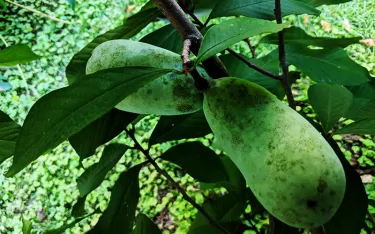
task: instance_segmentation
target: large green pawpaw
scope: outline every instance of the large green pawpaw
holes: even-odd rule
[[[203,96],[195,87],[193,77],[181,74],[177,74],[171,72],[151,82],[126,98],[117,105],[116,108],[125,111],[141,114],[176,115],[191,113],[198,111],[202,108]],[[182,64],[180,56],[173,52],[145,43],[135,41],[119,39],[105,42],[95,48],[86,66],[86,73],[89,74],[105,69],[129,66],[148,66],[162,68],[181,70]]]
[[[342,202],[346,186],[346,180],[343,167],[335,153],[320,133],[306,120],[296,112],[284,104],[264,88],[246,80],[235,78],[223,78],[211,81],[209,89],[204,92],[203,110],[207,120],[219,144],[241,171],[251,189],[261,204],[273,215],[280,220],[294,227],[303,228],[312,228],[321,225],[329,220],[335,213]]]

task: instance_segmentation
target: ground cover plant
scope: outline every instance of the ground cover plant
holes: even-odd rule
[[[192,17],[204,36],[202,44],[199,51],[200,33],[191,25],[184,25],[183,29],[193,30],[193,34],[187,34],[184,42],[172,26],[167,26],[144,37],[140,41],[159,46],[150,48],[155,57],[139,55],[141,59],[134,61],[134,53],[105,54],[107,50],[102,51],[103,55],[113,58],[120,55],[120,62],[111,64],[101,69],[110,69],[87,75],[87,67],[92,48],[108,39],[122,39],[133,36],[138,32],[128,30],[131,23],[133,30],[137,25],[142,30],[145,17],[151,22],[157,17],[162,17],[158,9],[150,1],[140,11],[118,28],[97,38],[71,60],[67,68],[68,87],[49,93],[37,101],[29,112],[16,141],[19,127],[4,115],[1,120],[6,124],[4,139],[15,142],[15,154],[12,166],[6,176],[12,176],[32,161],[68,139],[82,161],[92,155],[97,147],[107,142],[122,132],[123,142],[108,144],[104,147],[99,163],[87,168],[77,181],[80,198],[72,210],[72,215],[77,218],[64,227],[69,227],[90,215],[104,212],[97,223],[92,224],[93,232],[106,232],[117,229],[121,223],[124,233],[131,232],[135,221],[137,226],[133,232],[142,232],[143,228],[156,228],[141,211],[135,216],[136,204],[139,198],[139,186],[128,179],[129,175],[137,179],[140,167],[150,163],[156,167],[159,175],[165,175],[167,179],[187,201],[202,213],[194,219],[189,232],[238,232],[254,229],[259,231],[250,220],[245,226],[241,220],[245,207],[250,203],[251,215],[255,215],[254,207],[258,207],[261,212],[265,209],[284,222],[301,229],[317,228],[312,232],[347,233],[359,232],[364,226],[364,218],[367,208],[367,199],[359,176],[349,164],[336,144],[331,138],[336,134],[372,134],[371,96],[372,86],[368,72],[349,59],[342,47],[358,42],[360,38],[333,39],[325,38],[310,38],[296,28],[290,28],[278,18],[278,24],[268,20],[274,19],[273,13],[262,12],[257,15],[247,15],[246,10],[238,12],[227,12],[213,1],[211,7],[215,10],[198,21],[193,12],[199,14],[201,9],[208,9],[197,1],[194,6],[189,2],[180,2],[181,7]],[[322,155],[338,155],[343,166],[338,162],[338,158],[331,156],[327,160],[336,160],[335,167],[341,180],[328,182],[331,177],[323,178],[318,176],[318,185],[311,183],[303,183],[302,178],[295,178],[293,183],[301,183],[315,189],[302,198],[306,209],[301,209],[309,215],[322,218],[323,221],[308,219],[310,223],[296,220],[295,210],[298,204],[294,203],[298,192],[290,198],[281,198],[295,205],[286,204],[286,208],[280,212],[273,211],[267,203],[276,201],[267,193],[266,200],[260,198],[259,191],[251,180],[253,176],[249,162],[243,164],[234,158],[239,153],[232,150],[228,143],[249,145],[233,129],[245,129],[241,125],[242,111],[247,113],[248,105],[253,106],[249,111],[259,107],[260,116],[264,114],[262,105],[271,106],[271,102],[286,112],[287,119],[293,115],[302,118],[275,98],[271,100],[260,98],[268,95],[270,91],[282,100],[286,94],[290,106],[295,107],[292,90],[289,81],[299,84],[301,75],[306,75],[313,81],[309,84],[308,99],[299,101],[298,106],[304,108],[310,104],[317,115],[317,121],[312,123],[326,138],[335,152]],[[140,143],[135,134],[142,135],[136,123],[144,117],[114,109],[106,113],[123,99],[144,97],[148,105],[153,99],[147,100],[152,95],[163,98],[176,105],[166,105],[165,109],[171,108],[169,114],[163,114],[151,135],[149,142]],[[150,158],[154,155],[179,166],[199,182],[201,188],[225,187],[226,191],[222,196],[210,198],[202,208],[164,171]],[[85,214],[82,212],[87,194],[97,187],[106,174],[128,150],[142,152],[146,158],[138,164],[131,159],[139,154],[126,154],[127,168],[114,185],[108,207],[100,207]],[[224,109],[217,114],[209,113],[221,107],[219,98],[212,104],[207,97],[228,74],[225,68],[234,76],[257,83],[269,91],[247,82],[237,90],[234,86],[229,89],[227,101],[239,94],[245,99],[231,104],[231,111]],[[264,33],[272,33],[260,39],[260,43],[275,44],[286,50],[286,58],[281,51],[281,57],[277,50],[257,59],[249,59],[230,49],[233,44]],[[268,160],[266,166],[276,162],[276,167],[283,171],[302,159],[280,158],[282,154],[277,145],[258,145],[258,150],[253,154],[263,154],[266,147],[275,149],[277,158]],[[195,112],[189,99],[192,83],[196,86],[197,90],[204,93],[203,111]],[[175,64],[163,66],[165,51],[157,48],[168,49],[178,54],[184,47],[183,59]],[[270,216],[269,233],[283,232],[288,233],[302,231],[297,229],[285,230],[290,227]],[[150,151],[146,147],[173,140],[173,147],[159,154],[151,147]],[[130,83],[118,88],[118,92],[105,92],[115,84],[108,81],[124,78],[124,73]],[[160,86],[152,86],[164,73],[168,73],[160,84],[164,84],[167,90],[171,90],[172,98],[164,97],[168,92],[155,93]],[[245,17],[226,19],[205,29],[204,19],[207,23],[213,17],[245,15]],[[277,125],[269,131],[274,133],[279,126],[281,130],[280,139],[289,139],[288,131],[282,131],[299,125]],[[228,133],[214,127],[217,115],[223,121],[233,127]],[[288,12],[292,14],[308,13],[313,15],[319,13],[313,6],[304,2],[302,12]],[[169,84],[167,80],[186,75],[190,82],[184,83]],[[306,163],[322,173],[324,165],[318,165],[317,161],[305,159]],[[121,194],[131,207],[125,206],[123,210],[116,210]],[[182,139],[194,139],[211,133],[211,128],[214,134],[214,139],[209,135],[203,145],[198,141]],[[169,116],[173,110],[192,112],[191,114]],[[284,59],[294,66],[295,71],[287,72]],[[279,177],[279,182],[272,188],[286,186],[285,179]],[[141,111],[137,110],[138,114],[149,114],[150,106],[145,106]],[[148,59],[147,68],[129,66],[129,59],[136,65],[145,66],[144,62]],[[280,116],[272,108],[269,123],[276,122],[271,118]],[[268,140],[270,144],[275,143],[270,134],[265,136],[263,143]],[[337,125],[338,120],[343,117],[351,120]],[[337,223],[347,223],[345,219],[351,220],[350,226],[341,226]],[[197,57],[189,58],[189,49],[196,53]],[[166,11],[165,16],[171,19],[173,11]],[[337,189],[324,192],[329,184]],[[311,144],[304,145],[300,141],[299,146],[306,150]],[[118,224],[114,218],[126,215]],[[221,210],[214,209],[217,203],[223,205]],[[185,103],[176,102],[176,97],[181,97]],[[156,2],[160,4],[173,4],[169,1]],[[197,99],[203,95],[193,91]],[[298,135],[302,131],[311,132],[302,129],[293,133]],[[328,144],[322,139],[317,145]],[[216,155],[227,152],[229,157]],[[279,74],[279,59],[283,69]],[[249,87],[257,87],[253,92],[249,92]],[[47,125],[55,126],[62,125],[55,130]],[[316,205],[321,202],[328,205],[322,207]],[[14,135],[9,134],[9,127],[14,131]],[[228,6],[237,2],[228,0]],[[303,120],[308,129],[314,129]],[[121,109],[126,110],[130,105],[124,105]],[[328,195],[334,196],[336,199],[327,199]],[[281,31],[284,30],[284,37],[280,39]],[[109,95],[103,98],[95,98],[105,94]],[[12,156],[11,150],[4,157]],[[15,65],[5,61],[3,65]],[[247,179],[248,189],[242,175]],[[77,108],[77,113],[68,108]],[[264,20],[251,19],[256,16]],[[29,223],[25,219],[24,228]],[[207,78],[205,71],[212,77]],[[234,105],[244,102],[243,106]],[[54,113],[55,104],[59,105]],[[157,6],[163,9],[171,9],[161,6]],[[287,73],[291,79],[285,79]],[[248,130],[257,130],[257,126]],[[105,220],[115,221],[109,224]],[[134,78],[142,81],[133,82]],[[130,184],[122,187],[121,183]],[[183,18],[180,10],[178,16]],[[130,124],[126,129],[125,122]],[[176,6],[176,12],[181,9]],[[303,37],[297,40],[293,37]],[[251,125],[252,120],[245,125]],[[294,154],[290,151],[284,154]],[[260,231],[265,232],[264,226]],[[248,95],[255,92],[255,96]],[[66,112],[60,111],[66,108]]]

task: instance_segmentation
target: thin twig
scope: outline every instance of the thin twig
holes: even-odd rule
[[[252,63],[244,56],[243,55],[238,53],[231,49],[227,49],[228,53],[229,52],[240,60],[248,66],[253,69],[267,76],[277,80],[282,80],[282,77],[276,74],[275,74],[263,69]]]
[[[252,219],[244,210],[243,214],[245,218],[249,223],[252,227],[256,234],[260,234],[260,233],[255,225],[253,224]]]
[[[30,93],[28,85],[25,77],[20,65],[18,63],[16,66],[24,83],[26,91],[26,94],[29,95],[30,95]],[[4,38],[0,35],[0,38],[2,42],[3,42],[6,47],[8,47],[8,44]]]
[[[190,50],[192,43],[190,39],[185,39],[183,43],[183,48],[181,57],[183,61],[183,67],[185,74],[187,74],[191,67],[192,63],[190,59]]]
[[[14,2],[10,0],[4,0],[9,3],[17,6],[21,8],[25,9],[34,13],[37,15],[48,18],[54,21],[60,22],[62,23],[71,25],[81,23],[78,21],[72,22],[66,21],[44,13],[37,10],[20,4],[16,2]]]
[[[210,216],[203,207],[202,207],[193,200],[177,182],[166,172],[160,168],[156,162],[152,158],[149,153],[149,149],[144,149],[140,144],[135,137],[134,133],[134,129],[130,129],[132,130],[125,130],[125,131],[128,135],[134,142],[136,147],[144,154],[150,163],[154,166],[158,173],[164,176],[172,185],[176,189],[182,194],[183,198],[187,201],[195,208],[209,221],[211,225],[215,227],[223,233],[227,234],[231,234],[212,218]]]
[[[284,32],[283,30],[279,32],[278,33],[278,41],[279,55],[280,65],[282,70],[282,74],[283,80],[282,78],[282,83],[284,87],[288,101],[290,107],[295,110],[296,108],[295,100],[294,100],[291,88],[290,81],[288,77],[288,66],[286,60],[286,56],[284,38]],[[281,4],[281,0],[275,0],[275,7],[274,14],[275,12],[276,21],[278,24],[282,24]]]
[[[251,52],[252,56],[252,58],[256,58],[255,50],[251,43],[250,39],[248,38],[246,38],[245,41],[247,44]]]
[[[367,213],[368,219],[371,223],[372,225],[372,231],[375,232],[375,222],[373,217],[369,211],[367,209]]]
[[[270,213],[269,215],[269,232],[267,233],[272,234],[276,233],[275,232],[275,227],[276,229],[275,224],[275,217],[273,217]]]
[[[191,51],[197,56],[202,40],[203,36],[200,32],[190,20],[175,0],[152,0],[156,5],[163,14],[163,15],[169,19],[171,23],[176,29],[184,39],[190,39],[192,42]],[[214,78],[218,78],[225,77],[230,75],[224,65],[221,61],[217,56],[214,56],[202,62],[207,71],[210,76]]]

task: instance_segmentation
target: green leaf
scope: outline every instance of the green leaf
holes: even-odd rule
[[[375,87],[372,79],[371,81],[357,86],[348,86],[347,88],[351,91],[355,98],[360,98],[367,99],[371,100],[375,98]]]
[[[228,16],[234,16],[241,15],[253,18],[257,18],[269,20],[274,20],[275,18],[273,9],[275,8],[275,2],[271,0],[227,0],[225,1],[219,1],[215,7],[212,11],[209,17],[211,19],[219,17]],[[319,15],[320,11],[314,8],[314,6],[306,1],[296,0],[282,0],[282,15],[285,16],[293,14],[299,15],[300,14]]]
[[[26,219],[22,216],[22,225],[23,223],[22,229],[22,233],[25,234],[30,234],[32,230],[32,223],[31,221]]]
[[[147,35],[140,40],[142,42],[154,45],[174,52],[180,54],[182,51],[183,42],[182,38],[177,31],[173,26],[173,25],[169,24]]]
[[[138,165],[131,168],[121,174],[119,178],[116,182],[112,190],[110,201],[108,207],[100,218],[98,222],[90,233],[95,234],[111,233],[122,234],[126,234],[131,233],[135,219],[135,214],[138,201],[139,197],[139,183],[138,178],[139,172],[142,166]]]
[[[41,58],[41,56],[35,54],[27,45],[22,44],[18,44],[16,45],[10,46],[0,51],[0,66],[14,66],[18,64],[23,64]]]
[[[269,21],[257,19],[249,18],[235,18],[223,22],[219,24],[215,25],[208,30],[203,39],[197,58],[197,64],[222,51],[226,49],[232,45],[246,38],[265,33],[272,33],[277,32],[281,30],[288,25],[282,24],[277,24]]]
[[[4,0],[0,0],[0,7],[1,9],[0,10],[6,10],[7,5],[6,4]]]
[[[204,204],[203,207],[210,216],[212,218],[223,226],[231,233],[235,231],[240,221],[240,217],[245,209],[246,205],[246,200],[244,195],[240,197],[236,194],[230,193],[220,197],[209,203]],[[208,220],[200,213],[196,217],[191,226],[189,230],[188,234],[215,233],[218,233],[218,230],[210,224]]]
[[[74,11],[75,8],[75,0],[67,0],[70,6]]]
[[[96,148],[111,140],[122,132],[126,127],[130,123],[139,115],[122,111],[116,109],[112,109],[111,111],[89,125],[80,131],[69,138],[70,143],[82,160],[94,154],[96,150]]]
[[[141,213],[137,215],[136,222],[136,226],[132,233],[133,234],[160,234],[162,233],[159,229],[157,225],[145,215]]]
[[[96,213],[91,213],[93,214],[86,215],[86,216],[75,219],[73,222],[67,223],[58,228],[54,229],[51,229],[44,232],[44,234],[62,234],[66,231],[65,230],[73,227],[80,222],[90,216]]]
[[[13,156],[16,143],[21,127],[17,124],[7,115],[4,112],[0,111],[0,164],[7,159],[12,156]]]
[[[66,68],[66,74],[69,84],[73,83],[80,77],[86,74],[86,66],[87,62],[91,56],[92,51],[100,44],[104,42],[109,40],[120,39],[127,39],[132,37],[138,33],[150,23],[154,21],[160,14],[159,10],[152,4],[154,3],[150,1],[137,13],[127,19],[124,24],[97,37],[87,45],[79,52],[75,55],[73,57],[70,62]]]
[[[250,81],[262,86],[274,94],[280,99],[283,99],[285,95],[284,89],[280,81],[271,78],[260,73],[249,67],[244,63],[240,61],[234,56],[229,54],[222,56],[220,58],[228,70],[230,74],[234,77],[239,77]],[[279,64],[278,51],[274,51],[276,52],[272,52],[266,56],[256,59],[249,58],[250,62],[262,68],[275,74],[279,74]]]
[[[375,100],[371,100],[363,98],[353,98],[353,103],[345,115],[345,117],[351,119],[355,120],[368,119],[375,119]]]
[[[375,135],[375,119],[362,119],[364,120],[357,121],[342,128],[336,131],[334,134],[355,134],[362,135],[366,134],[371,135]]]
[[[218,155],[213,151],[199,142],[187,142],[173,147],[166,151],[161,157],[163,159],[178,165],[186,172],[198,181],[207,183],[211,183],[224,181],[229,179],[229,175],[226,173],[225,168],[220,159]]]
[[[162,116],[159,121],[152,134],[150,138],[150,145],[152,145],[168,141],[185,139],[202,137],[212,132],[208,124],[202,111],[199,111],[192,114],[185,115],[169,116]]]
[[[220,159],[225,168],[226,174],[229,175],[229,179],[227,180],[215,183],[200,183],[202,189],[208,189],[221,187],[225,187],[229,192],[240,194],[238,195],[246,194],[246,182],[242,174],[237,167],[232,161],[229,157],[225,156],[224,157],[220,157]]]
[[[77,180],[77,184],[81,197],[82,197],[88,194],[99,186],[105,178],[106,174],[113,168],[128,149],[128,146],[120,144],[110,144],[105,147],[99,162],[94,164],[85,170],[85,171]]]
[[[71,212],[72,216],[76,218],[81,217],[84,215],[85,215],[85,204],[87,196],[86,194],[85,196],[79,197],[77,201],[74,205]]]
[[[325,5],[329,5],[338,4],[345,3],[350,1],[352,0],[312,0],[312,3],[316,6]]]
[[[329,143],[336,153],[344,167],[346,178],[346,191],[342,202],[338,210],[330,221],[323,225],[327,234],[347,234],[360,233],[365,224],[364,223],[368,205],[368,200],[367,196],[366,191],[362,182],[361,178],[354,168],[348,162],[335,141],[330,138]]]
[[[345,51],[341,48],[323,49],[313,50],[297,46],[288,45],[286,48],[287,50],[287,60],[289,63],[294,65],[313,80],[319,83],[339,84],[343,85],[352,86],[359,85],[368,82],[370,77],[367,69],[363,67],[351,60]]]
[[[339,119],[344,116],[347,111],[352,103],[353,97],[352,93],[344,87],[340,85],[322,84],[317,84],[310,87],[308,91],[309,101],[312,106],[317,114],[325,132],[329,132]]]
[[[52,149],[96,120],[109,111],[122,100],[129,95],[149,82],[170,71],[171,70],[143,67],[125,67],[105,70],[89,75],[72,85],[52,92],[44,96],[35,103],[29,112],[26,118],[16,145],[13,163],[6,176],[13,176],[38,157]]]
[[[340,47],[344,48],[352,44],[357,43],[362,39],[360,37],[350,38],[339,38],[317,37],[313,37],[309,35],[302,29],[298,27],[292,27],[284,30],[284,40],[285,44],[293,44],[303,46],[307,46],[314,45],[312,46],[331,47]],[[271,34],[261,39],[260,43],[278,44],[278,34]]]

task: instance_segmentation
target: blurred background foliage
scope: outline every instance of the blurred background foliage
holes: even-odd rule
[[[59,19],[58,21],[43,17],[16,5],[7,3],[7,8],[0,12],[0,48],[4,49],[6,44],[11,45],[22,43],[29,45],[33,51],[44,58],[21,66],[21,71],[16,68],[0,68],[0,79],[10,83],[14,88],[0,93],[0,109],[21,124],[29,109],[35,101],[48,92],[66,85],[65,68],[72,56],[81,49],[96,36],[116,27],[141,7],[145,0],[128,1],[124,0],[95,0],[89,1],[77,0],[73,10],[66,0],[51,1],[43,0],[23,0],[16,2]],[[71,219],[71,210],[79,194],[77,187],[76,180],[83,171],[82,167],[87,167],[98,161],[102,148],[92,157],[85,159],[80,166],[78,156],[68,143],[64,143],[48,154],[41,157],[12,179],[3,177],[11,163],[10,159],[0,167],[0,233],[21,233],[23,217],[34,221],[34,227],[40,230],[57,227]],[[375,2],[371,0],[356,0],[342,5],[320,7],[322,14],[318,17],[307,16],[287,17],[293,24],[303,28],[312,36],[343,37],[359,36],[363,39],[361,43],[349,46],[347,51],[351,58],[365,67],[375,76],[375,29],[373,17],[375,13]],[[140,175],[141,196],[138,209],[152,218],[165,233],[185,233],[197,211],[176,192],[167,183],[152,167],[144,167]],[[348,159],[361,175],[370,199],[369,212],[375,215],[375,184],[373,180],[375,160],[375,140],[374,136],[343,135],[335,137]],[[104,209],[109,199],[111,187],[121,172],[130,166],[143,161],[143,156],[130,150],[107,176],[103,184],[88,196],[86,206],[87,212],[98,208]],[[208,190],[202,191],[198,183],[176,166],[163,162],[163,166],[189,193],[200,204],[220,193],[224,193],[226,189]],[[136,125],[139,140],[148,139],[158,117],[147,117]],[[302,78],[292,88],[297,101],[306,100],[310,79]],[[80,222],[65,233],[85,233],[99,218],[94,216],[90,219]],[[256,55],[261,56],[269,52],[273,47],[269,45],[256,45],[260,38],[251,38],[252,44],[256,46]],[[133,39],[138,39],[167,23],[160,21],[151,24]],[[161,144],[151,149],[152,155],[158,155],[168,149],[174,142]],[[259,229],[268,222],[265,214],[252,217]],[[313,109],[308,105],[300,105],[297,109],[314,118]],[[232,48],[250,55],[248,47],[243,43],[239,43]],[[367,221],[368,228],[364,228],[363,233],[370,233],[371,222]],[[209,136],[201,140],[205,144],[211,144]],[[121,135],[114,141],[127,142]]]

